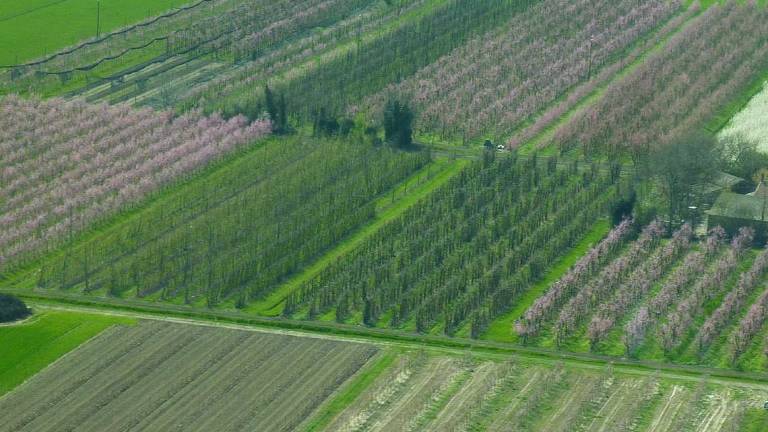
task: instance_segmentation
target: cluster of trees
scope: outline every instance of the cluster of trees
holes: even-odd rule
[[[594,348],[601,341],[605,339],[608,334],[614,327],[619,319],[625,316],[627,312],[645,298],[651,289],[662,277],[683,253],[687,252],[691,244],[692,229],[690,225],[686,224],[673,234],[669,242],[654,251],[643,264],[637,267],[615,291],[611,300],[601,304],[594,314],[587,328],[587,335],[590,342],[590,346]]]
[[[734,174],[748,180],[741,186],[743,194],[753,190],[768,166],[768,156],[759,152],[755,143],[736,138],[721,140],[706,132],[698,131],[678,135],[663,145],[655,147],[647,154],[637,157],[636,161],[639,173],[653,182],[656,191],[662,199],[644,197],[641,201],[643,205],[658,202],[668,223],[668,231],[672,232],[674,226],[684,220],[695,222],[696,216],[700,210],[706,185],[714,183],[719,170]],[[642,211],[658,212],[656,208],[641,208],[635,212]],[[629,202],[626,209],[621,211],[631,210],[636,202]]]
[[[416,126],[421,131],[437,133],[450,137],[476,138],[481,135],[493,133],[497,136],[506,136],[576,84],[589,79],[593,73],[678,9],[679,3],[656,0],[639,3],[633,0],[582,0],[576,1],[556,0],[536,3],[526,10],[512,17],[507,23],[469,42],[425,67],[405,81],[391,83],[364,103],[368,111],[377,112],[393,94],[402,99],[410,100],[421,114]]]
[[[681,349],[692,345],[700,356],[707,352],[732,324],[737,324],[727,338],[726,348],[734,365],[751,345],[765,324],[765,311],[768,306],[768,290],[758,295],[756,291],[768,273],[768,249],[762,250],[744,272],[738,270],[751,260],[749,250],[753,244],[754,230],[743,227],[726,248],[726,233],[720,228],[715,228],[699,243],[694,242],[691,225],[684,224],[666,241],[661,241],[666,230],[661,222],[657,220],[644,228],[637,239],[623,247],[624,240],[631,231],[631,222],[625,221],[616,227],[529,307],[513,328],[525,343],[534,343],[544,330],[550,330],[556,344],[562,346],[583,334],[593,350],[601,351],[602,343],[623,322],[620,332],[627,355],[635,357],[641,354],[651,332],[656,336],[655,343],[673,360]],[[713,299],[724,298],[711,313],[705,311]],[[704,320],[703,325],[696,329],[698,320]]]
[[[554,325],[555,342],[560,346],[578,330],[579,325],[586,320],[599,305],[610,300],[614,292],[620,287],[622,283],[658,246],[664,232],[662,225],[659,221],[655,221],[644,228],[638,239],[629,246],[620,256],[609,263],[592,279],[577,292],[560,310]]]
[[[275,95],[269,87],[270,86],[265,86],[264,92],[265,96],[264,100],[266,112],[272,124],[273,132],[277,134],[285,134],[290,131],[290,127],[287,108],[285,98],[283,94]],[[258,118],[263,114],[259,113],[256,115],[251,114],[250,118]]]
[[[273,83],[275,90],[285,92],[289,110],[308,120],[321,106],[332,112],[343,112],[367,96],[380,90],[390,83],[398,81],[412,75],[441,56],[462,45],[473,36],[502,24],[513,14],[529,6],[530,1],[477,2],[473,0],[451,0],[437,7],[428,14],[407,22],[381,37],[359,42],[347,55],[341,55],[320,63],[295,78]],[[264,97],[258,93],[237,86],[232,90],[249,97]]]
[[[414,326],[417,331],[426,332],[440,324],[446,334],[452,334],[467,324],[473,337],[479,335],[489,323],[513,305],[516,299],[544,275],[548,265],[582,237],[600,215],[618,199],[620,179],[617,170],[602,170],[596,165],[582,167],[576,162],[561,164],[555,159],[525,158],[515,155],[496,157],[489,151],[482,160],[464,170],[445,186],[382,229],[354,253],[331,265],[317,276],[304,284],[288,298],[284,311],[287,316],[305,312],[310,319],[334,310],[337,320],[343,322],[359,311],[364,324],[374,326],[382,321],[392,327]]]
[[[628,150],[638,157],[647,154],[652,146],[667,143],[690,131],[704,128],[716,115],[719,110],[739,97],[768,66],[768,46],[764,43],[768,34],[768,9],[752,3],[742,5],[735,2],[729,2],[721,7],[710,8],[673,38],[661,51],[644,62],[630,76],[611,85],[599,102],[578,115],[556,133],[554,140],[567,150],[580,144],[588,153],[602,152],[615,153]],[[733,29],[750,29],[745,32]]]
[[[688,215],[690,206],[698,206],[701,199],[700,195],[701,187],[714,177],[720,164],[721,148],[715,138],[705,133],[687,133],[658,148],[644,158],[648,163],[643,168],[655,182],[662,194],[665,203],[668,228],[670,232],[675,222]]]
[[[10,322],[25,318],[31,314],[31,310],[18,298],[10,295],[0,294],[0,323]]]
[[[669,311],[690,286],[690,284],[704,272],[725,238],[725,232],[717,226],[703,243],[700,250],[694,250],[687,254],[682,263],[668,276],[655,296],[645,305],[641,306],[625,327],[623,338],[627,355],[633,356],[644,341],[647,331],[651,325]]]
[[[353,140],[317,139],[295,136],[269,142],[216,171],[215,175],[202,177],[183,186],[179,193],[166,196],[128,221],[85,242],[66,246],[61,254],[41,264],[38,287],[52,289],[76,289],[82,292],[99,292],[114,296],[134,295],[140,297],[154,295],[162,299],[178,299],[188,303],[205,301],[210,307],[229,299],[242,308],[251,300],[267,294],[281,281],[372,217],[375,211],[374,199],[429,162],[431,156],[424,152],[401,152]]]
[[[413,142],[413,128],[414,114],[409,105],[398,100],[390,100],[384,110],[383,123],[385,136],[385,140],[395,146],[401,148],[407,148],[412,146]]]
[[[398,11],[408,12],[421,6],[421,0],[400,1],[401,8],[382,8],[379,3],[374,3],[368,8],[348,18],[321,30],[317,29],[291,38],[262,51],[259,57],[239,67],[220,71],[205,82],[191,88],[176,88],[175,92],[183,109],[193,109],[202,107],[206,112],[222,112],[227,116],[243,112],[264,98],[260,93],[269,77],[282,76],[316,56],[321,55],[336,46],[358,44],[362,35],[370,31],[384,27],[399,17]],[[331,113],[337,112],[329,107],[319,106]],[[317,113],[319,107],[314,107],[311,114]]]
[[[23,99],[12,95],[0,99],[0,188],[0,268],[19,262],[56,245],[97,220],[124,208],[139,199],[223,155],[270,133],[272,127],[267,119],[249,123],[241,116],[226,120],[217,115],[206,117],[196,113],[190,113],[176,117],[170,112],[159,112],[149,109],[138,110],[125,106],[91,105],[78,101]]]
[[[543,324],[549,320],[565,303],[577,293],[578,289],[600,270],[607,262],[626,242],[633,230],[633,224],[630,219],[626,219],[613,228],[603,240],[590,250],[572,266],[566,274],[557,281],[525,311],[521,319],[515,323],[515,331],[524,343],[529,339],[537,336]]]
[[[718,140],[722,170],[729,173],[746,180],[742,190],[737,192],[748,193],[754,191],[757,184],[763,177],[768,167],[768,154],[758,149],[758,142],[752,141],[744,136],[734,135],[719,135]]]
[[[666,315],[666,321],[658,327],[658,334],[662,347],[667,354],[671,354],[687,340],[696,318],[701,315],[706,302],[722,294],[726,288],[728,280],[733,275],[746,251],[752,244],[754,233],[751,229],[743,229],[732,241],[728,250],[720,254],[716,260],[705,273],[700,274],[693,285],[685,292],[680,293],[675,300],[676,306],[672,312]]]
[[[748,299],[761,282],[768,269],[768,249],[763,249],[754,261],[751,267],[745,272],[741,274],[737,283],[732,290],[728,293],[719,306],[708,318],[699,330],[695,341],[700,352],[706,350],[712,343],[715,338],[719,337],[723,330],[745,306]],[[747,331],[736,332],[733,347],[733,354],[737,357],[749,340]],[[745,321],[742,331],[753,324]],[[747,319],[757,317],[753,313],[752,317],[747,314]]]
[[[355,127],[355,121],[349,118],[339,118],[333,115],[330,115],[325,109],[321,108],[315,115],[313,121],[313,135],[316,136],[337,136],[335,135],[345,136],[349,135]]]

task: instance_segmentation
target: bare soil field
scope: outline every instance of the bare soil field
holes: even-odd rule
[[[114,327],[83,346],[0,399],[0,431],[61,431],[238,430],[292,430],[322,402],[373,356],[377,350],[373,345],[350,343],[156,322],[144,322],[132,327]]]

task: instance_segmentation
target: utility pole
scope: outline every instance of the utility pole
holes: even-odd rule
[[[96,35],[97,40],[100,36],[100,0],[97,0],[97,18]]]

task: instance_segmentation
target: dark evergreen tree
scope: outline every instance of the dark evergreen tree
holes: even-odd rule
[[[277,129],[276,128],[279,118],[277,105],[273,93],[268,85],[265,85],[264,93],[266,109],[270,119],[273,123],[273,128]]]
[[[25,318],[31,314],[31,310],[19,299],[13,296],[4,294],[0,294],[0,322],[10,322]]]
[[[614,226],[620,224],[623,220],[632,216],[637,197],[636,193],[633,188],[628,195],[620,200],[612,207],[611,214],[612,222]]]
[[[285,95],[281,93],[278,95],[273,92],[268,85],[265,85],[264,94],[264,99],[266,107],[266,110],[272,123],[273,132],[277,134],[283,134],[288,133],[289,129],[288,124],[288,118],[287,105]]]
[[[405,148],[410,147],[413,143],[413,133],[412,126],[414,118],[414,114],[408,105],[397,100],[390,100],[385,107],[384,116],[384,120],[385,140],[392,145],[401,148]]]

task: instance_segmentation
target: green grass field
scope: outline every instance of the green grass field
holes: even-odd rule
[[[46,310],[40,311],[26,321],[14,325],[0,326],[0,396],[17,386],[62,356],[114,324],[131,324],[135,320],[110,316]]]
[[[0,4],[0,64],[4,65],[25,62],[54,52],[83,40],[96,36],[97,22],[97,0],[8,0]],[[100,0],[100,27],[102,35],[121,27],[127,26],[154,16],[175,7],[189,3],[189,0]]]

